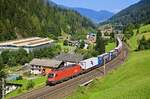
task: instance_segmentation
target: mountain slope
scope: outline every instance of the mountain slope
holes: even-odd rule
[[[114,15],[112,12],[107,11],[103,10],[99,11],[95,11],[90,9],[82,8],[73,8],[74,10],[78,12],[82,15],[90,19],[94,22],[97,23],[105,21]]]
[[[56,38],[61,35],[62,32],[68,33],[72,35],[78,35],[78,36],[79,37],[87,32],[89,29],[94,28],[94,27],[93,23],[86,18],[82,16],[76,12],[68,9],[63,9],[59,7],[54,3],[47,0],[0,0],[0,5],[1,9],[0,10],[1,14],[0,21],[0,41],[8,40],[13,39],[25,37],[38,36],[45,37],[49,37]],[[78,37],[76,36],[74,36],[74,37]]]
[[[120,23],[124,25],[131,23],[133,24],[150,23],[150,0],[141,0],[141,1],[121,11],[108,20],[107,23]]]

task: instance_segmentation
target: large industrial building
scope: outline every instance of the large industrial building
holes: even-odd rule
[[[38,49],[48,47],[52,45],[53,41],[54,40],[50,40],[47,38],[33,37],[31,38],[29,38],[17,40],[9,41],[1,43],[0,44],[0,52],[2,52],[2,51],[7,49],[12,50],[16,50],[21,48],[25,49],[28,53],[35,49]]]

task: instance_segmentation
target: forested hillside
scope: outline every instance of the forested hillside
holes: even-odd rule
[[[35,36],[48,37],[55,38],[61,35],[62,32],[67,33],[72,35],[77,38],[82,37],[81,35],[84,35],[89,29],[94,28],[94,26],[92,22],[83,17],[79,14],[78,13],[73,11],[60,8],[56,5],[51,2],[48,2],[48,0],[0,0],[0,41],[8,40],[13,39],[27,37]]]
[[[120,23],[124,25],[131,24],[146,24],[150,23],[150,0],[141,0],[141,1],[121,11],[117,14],[115,15],[106,22],[107,23],[117,23],[121,24]]]

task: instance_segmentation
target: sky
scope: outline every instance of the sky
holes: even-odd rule
[[[51,0],[57,4],[62,5],[69,7],[76,7],[85,8],[92,9],[97,11],[104,10],[110,11],[116,13],[125,8],[133,4],[138,2],[139,1],[141,0]]]

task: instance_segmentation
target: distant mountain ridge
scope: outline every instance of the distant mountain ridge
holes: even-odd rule
[[[106,21],[108,19],[114,15],[114,13],[104,10],[98,11],[93,10],[85,8],[73,8],[74,10],[81,14],[81,15],[86,17],[90,19],[94,22],[97,23]]]
[[[79,13],[83,16],[86,17],[91,20],[95,23],[98,23],[103,22],[110,18],[115,14],[113,13],[105,10],[97,11],[91,9],[85,8],[68,7],[63,5],[61,5],[57,4],[50,0],[48,0],[49,2],[50,4],[51,2],[51,5],[57,6],[62,9],[66,9],[73,10]]]
[[[109,23],[114,23],[112,24],[117,23],[124,25],[131,24],[131,23],[134,24],[145,24],[150,23],[150,0],[142,0],[137,3],[132,5],[116,14],[107,21],[102,24]]]

